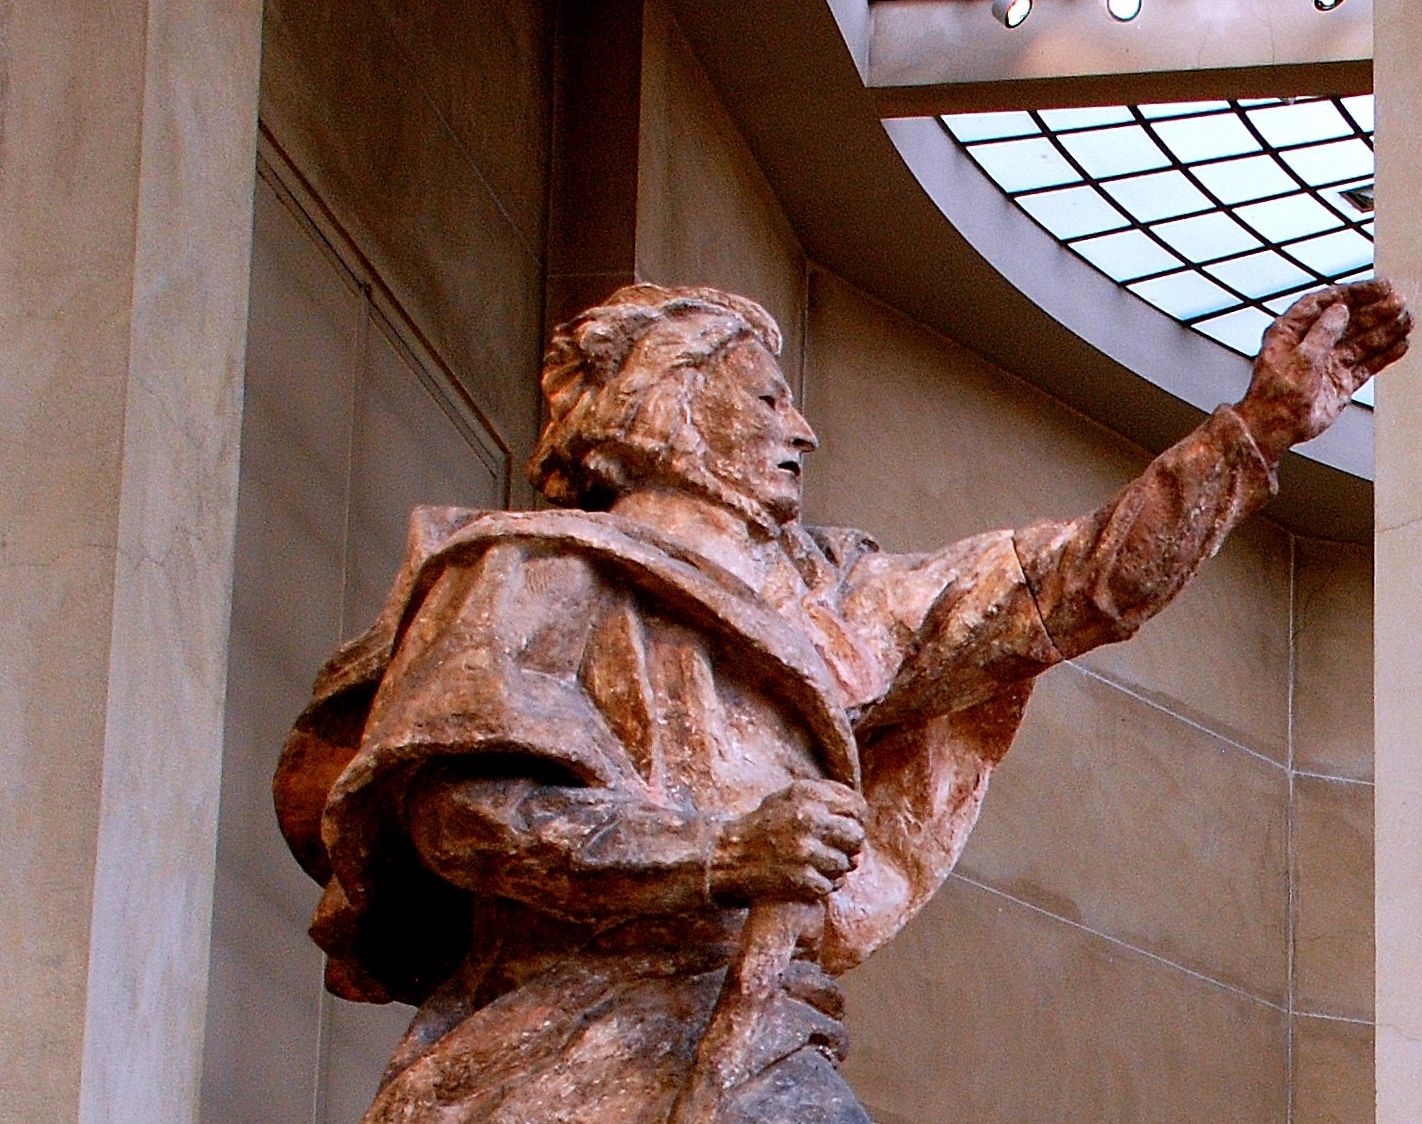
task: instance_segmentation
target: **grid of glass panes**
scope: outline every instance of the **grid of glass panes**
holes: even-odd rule
[[[1023,210],[1082,258],[1149,303],[1242,355],[1253,356],[1265,326],[1300,295],[1329,283],[1365,279],[1373,274],[1373,217],[1343,194],[1373,185],[1373,98],[1368,95],[1347,98],[1309,97],[951,115],[941,119],[953,139]]]

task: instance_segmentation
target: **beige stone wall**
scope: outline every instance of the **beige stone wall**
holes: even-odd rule
[[[1293,709],[1294,815],[1292,858],[1294,883],[1293,1120],[1300,1124],[1373,1119],[1374,964],[1374,842],[1372,554],[1366,547],[1302,540],[1296,542]]]
[[[1295,1121],[1371,1118],[1371,800],[1369,558],[1361,548],[1297,540],[1261,519],[1236,534],[1190,589],[1131,643],[1090,654],[1044,677],[1016,745],[994,779],[981,820],[953,879],[896,943],[848,979],[855,1047],[847,1071],[882,1120],[1284,1120],[1293,1096]],[[865,526],[895,549],[919,549],[979,529],[1089,511],[1147,463],[1141,451],[823,272],[811,275],[807,355],[807,411],[823,442],[806,475],[809,518]]]
[[[124,1],[100,5],[65,2],[0,7],[0,270],[5,296],[0,308],[0,625],[6,661],[0,679],[0,940],[6,954],[0,967],[0,1121],[190,1120],[200,1068],[235,496],[260,6],[247,0]]]
[[[143,37],[142,12],[128,11],[103,22],[54,9],[27,7],[7,23],[3,65],[14,86],[0,156],[9,172],[0,187],[7,240],[1,322],[7,343],[0,387],[3,559],[0,569],[0,614],[10,654],[0,704],[0,730],[7,748],[0,794],[0,940],[11,952],[2,971],[8,1000],[0,1017],[0,1117],[13,1122],[78,1108],[89,928],[101,780],[124,399],[133,272],[131,245],[141,119]],[[65,133],[70,113],[90,120],[63,159],[48,138]],[[62,202],[51,214],[36,206],[47,193]]]
[[[537,0],[503,5],[473,21],[460,6],[274,0],[265,6],[261,100],[265,159],[258,189],[231,650],[210,964],[212,982],[198,1118],[218,1124],[256,1120],[343,1122],[359,1118],[411,1013],[405,1007],[348,1004],[323,993],[321,955],[304,932],[319,892],[285,851],[271,811],[270,777],[284,734],[305,702],[312,675],[339,641],[366,628],[402,555],[407,511],[420,501],[486,507],[531,499],[520,469],[536,434],[544,277],[552,38],[551,9]],[[448,371],[464,390],[437,401],[420,381],[439,383]]]
[[[373,280],[332,230],[315,230],[287,188],[290,172],[264,162],[256,196],[251,305],[221,806],[201,1119],[209,1121],[357,1120],[410,1013],[401,1007],[348,1004],[323,993],[321,955],[306,933],[317,887],[299,870],[273,827],[270,786],[274,758],[295,715],[305,706],[311,674],[344,637],[357,633],[374,617],[404,553],[407,512],[419,502],[497,507],[509,465],[405,319],[371,292]]]
[[[805,256],[757,162],[663,2],[654,0],[646,8],[643,44],[642,113],[638,163],[636,263],[639,279],[668,284],[707,284],[749,296],[763,304],[779,322],[785,339],[781,363],[794,386],[801,368],[806,277]]]
[[[1422,426],[1422,384],[1418,378],[1418,349],[1389,378],[1380,382],[1377,413],[1375,518],[1376,598],[1376,736],[1377,1014],[1378,1120],[1384,1124],[1411,1124],[1422,1102],[1422,854],[1422,694],[1417,687],[1422,680],[1422,597],[1422,449],[1417,438]],[[1422,73],[1416,64],[1422,41],[1422,6],[1402,0],[1375,0],[1375,83],[1378,95],[1378,270],[1399,284],[1416,310],[1422,302],[1422,180],[1416,168],[1422,145]]]
[[[489,412],[491,423],[521,459],[531,448],[539,421],[534,373],[541,353],[552,62],[552,6],[530,1],[482,7],[476,16],[459,4],[409,4],[393,0],[270,0],[265,9],[261,103],[262,122],[361,248],[402,305],[416,313],[434,344]],[[515,495],[529,499],[519,477]]]
[[[851,977],[851,1078],[881,1121],[1262,1120],[1294,1120],[1367,1119],[1370,1072],[1370,780],[1366,606],[1370,561],[1359,549],[1297,540],[1262,519],[1241,530],[1182,599],[1131,644],[1091,654],[1045,678],[956,876],[898,942]],[[809,518],[866,527],[893,549],[928,547],[977,530],[1090,511],[1147,463],[1142,451],[808,263],[762,172],[664,4],[652,0],[644,16],[635,226],[636,272],[648,281],[716,284],[760,298],[786,329],[786,365],[824,444],[806,474]],[[540,348],[553,27],[542,4],[503,5],[478,22],[387,0],[272,0],[266,9],[263,122],[487,413],[518,465],[537,427],[533,374]],[[352,1066],[380,1058],[389,1042],[353,1041],[355,1022],[335,1028],[335,1050]]]

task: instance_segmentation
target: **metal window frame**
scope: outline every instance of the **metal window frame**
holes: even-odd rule
[[[1351,231],[1374,243],[1371,213],[1348,213],[1343,205],[1323,195],[1370,181],[1372,177],[1354,175],[1312,185],[1284,158],[1290,154],[1360,139],[1373,151],[1373,133],[1362,126],[1342,96],[1314,96],[1291,99],[1235,99],[1201,102],[1200,108],[1152,118],[1141,105],[1117,107],[1129,112],[1129,119],[1053,128],[1040,110],[1024,110],[1038,131],[1034,134],[1007,133],[961,141],[947,117],[937,118],[945,132],[985,175],[997,182],[978,157],[978,150],[991,145],[1044,138],[1079,178],[1075,182],[1003,191],[1027,216],[1094,269],[1106,275],[1129,294],[1242,356],[1250,353],[1207,332],[1208,324],[1251,308],[1272,319],[1277,313],[1268,306],[1343,280],[1366,276],[1372,269],[1372,260],[1333,274],[1311,266],[1296,254],[1297,248],[1313,240]],[[1166,164],[1098,177],[1090,174],[1064,143],[1063,138],[1130,127],[1140,128],[1163,155]],[[1158,219],[1140,220],[1108,192],[1108,185],[1173,172],[1180,173],[1209,205]],[[1186,161],[1179,158],[1157,128],[1160,124],[1227,117],[1238,119],[1259,149],[1253,151]],[[1116,226],[1063,238],[1023,206],[1024,200],[1089,186],[1121,221]],[[1276,105],[1330,102],[1347,128],[1345,133],[1275,145],[1270,143],[1250,114]],[[1224,213],[1258,242],[1249,248],[1193,260],[1170,244],[1157,229],[1173,222]],[[1137,231],[1181,264],[1119,278],[1089,261],[1080,247],[1092,239]],[[1293,187],[1228,205],[1195,170],[1269,156]],[[1338,220],[1337,226],[1282,238],[1270,237],[1237,212],[1244,207],[1300,197],[1312,199]],[[1194,274],[1228,295],[1231,303],[1186,317],[1173,315],[1133,289],[1149,281]],[[1309,278],[1250,296],[1207,269],[1269,251]]]

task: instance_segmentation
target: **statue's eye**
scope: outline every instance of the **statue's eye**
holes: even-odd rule
[[[774,407],[777,405],[777,399],[772,395],[759,395],[759,400],[769,406]]]

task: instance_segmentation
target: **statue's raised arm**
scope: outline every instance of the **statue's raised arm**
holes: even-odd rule
[[[1362,381],[1403,354],[1411,320],[1387,283],[1371,282],[1308,296],[1270,330],[1245,399],[1214,414],[1093,515],[976,535],[927,554],[889,554],[862,532],[800,524],[801,462],[817,443],[776,363],[780,332],[758,304],[715,290],[630,286],[557,330],[543,367],[550,421],[529,467],[530,479],[562,510],[520,513],[421,508],[412,515],[408,556],[376,625],[335,653],[287,742],[274,785],[281,827],[302,865],[325,889],[311,932],[328,955],[328,987],[350,999],[418,1006],[365,1124],[500,1121],[628,1122],[808,1120],[868,1124],[839,1072],[842,1006],[832,978],[891,938],[943,882],[967,839],[994,767],[1010,746],[1036,675],[1091,646],[1124,639],[1172,598],[1238,521],[1269,498],[1282,453],[1327,428]]]
[[[1248,390],[1239,404],[1218,409],[1211,419],[1158,458],[1105,509],[1082,521],[1036,527],[1017,533],[1019,553],[1056,646],[1068,658],[1101,643],[1123,639],[1168,602],[1243,516],[1260,506],[1277,487],[1274,472],[1287,449],[1320,435],[1338,416],[1364,381],[1405,354],[1412,321],[1401,297],[1384,280],[1328,288],[1303,298],[1266,331]]]

